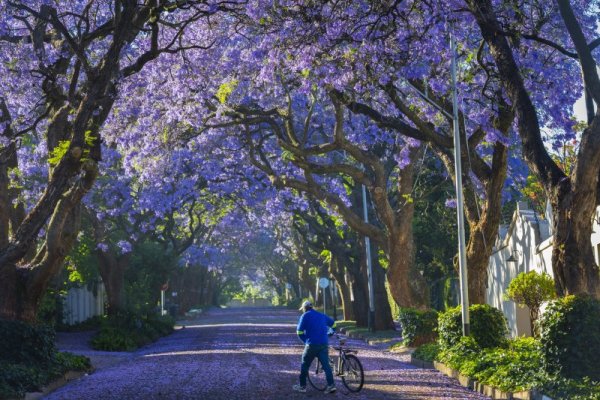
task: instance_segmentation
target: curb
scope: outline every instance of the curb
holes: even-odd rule
[[[415,357],[411,353],[411,359],[410,363],[415,366],[425,369],[435,369],[433,362],[425,361],[419,359]]]
[[[401,341],[400,337],[387,340],[388,339],[370,339],[358,333],[351,331],[347,332],[346,328],[339,328],[339,332],[350,338],[355,339],[361,340],[370,345],[374,345],[386,342],[386,344],[392,345]]]
[[[35,400],[40,399],[45,396],[59,388],[65,385],[74,380],[78,379],[94,371],[93,367],[90,371],[68,371],[61,377],[49,383],[47,386],[43,387],[42,391],[36,392],[27,392],[25,395],[24,400]]]
[[[421,360],[418,359],[411,355],[411,364],[421,368],[435,369],[451,378],[458,380],[461,385],[481,394],[488,396],[494,400],[553,400],[535,390],[515,392],[505,392],[495,387],[483,384],[469,377],[463,375],[459,372],[440,362],[434,361],[433,363]]]

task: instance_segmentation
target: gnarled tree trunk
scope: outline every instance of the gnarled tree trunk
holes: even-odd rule
[[[533,173],[539,178],[552,205],[554,217],[554,235],[552,265],[558,295],[587,293],[600,299],[600,270],[593,257],[591,242],[591,219],[597,206],[600,166],[600,84],[600,79],[592,51],[568,0],[557,0],[558,8],[577,54],[576,59],[580,64],[586,91],[591,104],[588,108],[588,124],[582,134],[574,170],[568,175],[552,158],[546,149],[542,136],[537,110],[525,85],[523,74],[515,59],[512,48],[504,34],[491,0],[468,0],[467,2],[493,57],[498,75],[515,110],[525,159]]]

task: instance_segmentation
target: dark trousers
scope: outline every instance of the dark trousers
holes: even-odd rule
[[[306,385],[307,377],[310,366],[315,357],[318,358],[325,373],[327,382],[330,386],[334,384],[334,380],[330,364],[329,365],[328,349],[328,345],[306,345],[303,352],[302,357],[300,380],[300,386],[305,387]]]

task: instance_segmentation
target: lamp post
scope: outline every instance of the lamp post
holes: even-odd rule
[[[467,268],[465,246],[464,212],[463,195],[460,138],[457,94],[456,59],[456,45],[454,35],[450,31],[451,63],[452,87],[453,119],[454,153],[456,194],[457,208],[457,219],[459,242],[459,268],[463,333],[464,336],[468,336],[470,331]]]
[[[442,107],[430,98],[428,95],[417,88],[408,81],[405,82],[414,89],[419,95],[422,98],[437,109],[442,113],[453,120],[454,155],[456,180],[455,182],[457,206],[457,220],[459,240],[459,277],[460,283],[461,303],[463,330],[463,335],[468,336],[470,329],[467,270],[465,247],[464,208],[462,184],[461,152],[458,111],[456,65],[456,46],[454,36],[450,31],[451,63],[452,87],[452,94],[453,114],[451,115]]]
[[[375,331],[374,326],[375,307],[374,306],[374,295],[373,282],[372,263],[371,254],[370,239],[367,234],[365,237],[365,242],[367,262],[368,291],[369,299],[368,327],[371,332]],[[367,205],[366,188],[364,184],[362,186],[362,193],[363,209],[364,219],[365,223],[369,223]]]

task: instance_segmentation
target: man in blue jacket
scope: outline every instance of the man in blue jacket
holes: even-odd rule
[[[325,373],[327,382],[326,393],[332,393],[336,391],[332,371],[329,363],[328,350],[328,334],[329,328],[333,328],[335,321],[326,315],[314,310],[311,302],[305,301],[299,310],[305,311],[299,320],[297,328],[297,333],[301,341],[305,343],[305,347],[302,356],[301,372],[299,377],[300,383],[293,386],[294,390],[302,393],[306,393],[306,384],[308,372],[310,365],[316,356],[319,360]]]

